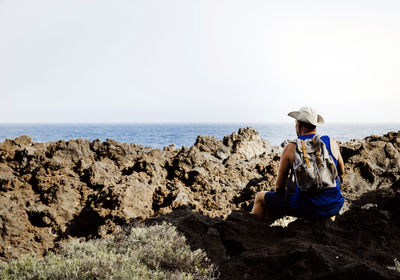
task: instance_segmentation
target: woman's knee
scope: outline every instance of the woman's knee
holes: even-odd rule
[[[265,200],[264,199],[266,192],[267,191],[260,191],[262,192],[258,192],[256,195],[255,200],[257,202],[262,202],[260,203],[265,204]]]

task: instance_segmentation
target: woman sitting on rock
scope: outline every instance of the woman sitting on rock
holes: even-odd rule
[[[261,220],[265,219],[267,209],[273,209],[278,210],[281,214],[305,218],[309,218],[330,217],[338,214],[344,203],[344,199],[341,193],[339,175],[344,174],[344,164],[337,142],[327,136],[318,136],[316,130],[316,126],[324,123],[323,119],[316,111],[309,107],[303,107],[298,111],[291,112],[287,115],[296,119],[296,131],[298,138],[285,146],[281,156],[279,169],[274,192],[261,191],[256,194],[254,205],[251,213],[256,215]],[[295,180],[295,186],[294,193],[288,193],[285,186],[291,169],[294,174]]]

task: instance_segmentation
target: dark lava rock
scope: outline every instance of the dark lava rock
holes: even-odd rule
[[[43,254],[70,238],[101,238],[139,221],[150,223],[164,221],[170,222],[186,235],[193,248],[202,248],[217,265],[221,279],[350,279],[363,277],[369,279],[399,279],[399,273],[388,269],[399,256],[400,220],[400,137],[399,132],[391,132],[383,136],[373,136],[340,144],[346,171],[342,190],[347,202],[345,210],[335,221],[307,221],[299,219],[284,227],[282,222],[259,222],[249,213],[256,191],[273,189],[277,174],[281,147],[273,147],[252,128],[243,128],[220,141],[210,136],[199,136],[194,146],[177,149],[172,145],[161,150],[148,148],[134,144],[120,143],[111,139],[90,141],[82,139],[35,144],[30,137],[24,136],[0,142],[0,260],[9,261],[27,253]]]

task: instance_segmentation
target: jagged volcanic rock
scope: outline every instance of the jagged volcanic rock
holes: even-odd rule
[[[199,136],[193,146],[177,148],[173,145],[160,150],[133,144],[120,143],[110,139],[104,142],[80,139],[36,144],[27,135],[0,143],[0,260],[7,261],[31,252],[40,255],[71,238],[85,238],[104,237],[121,227],[129,226],[133,221],[153,222],[167,219],[187,235],[194,248],[203,248],[218,266],[222,279],[241,279],[338,278],[366,277],[394,279],[400,276],[387,268],[400,253],[400,204],[398,191],[400,184],[400,132],[392,132],[382,136],[373,136],[340,144],[346,171],[342,188],[347,201],[344,213],[334,222],[297,220],[286,227],[271,227],[269,223],[259,222],[249,213],[256,191],[273,189],[278,170],[281,147],[274,147],[250,127],[224,137],[222,141],[210,136]]]

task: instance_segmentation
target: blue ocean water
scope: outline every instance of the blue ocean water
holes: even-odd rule
[[[190,146],[194,144],[197,136],[202,135],[214,136],[220,140],[225,136],[237,131],[239,128],[252,127],[260,133],[261,137],[268,140],[275,145],[279,145],[287,139],[292,139],[296,137],[293,123],[194,123],[190,124],[186,123],[162,123],[140,124],[134,123],[132,124],[0,124],[0,141],[7,139],[13,139],[22,135],[28,135],[36,142],[43,142],[74,139],[81,138],[92,140],[99,139],[104,141],[108,138],[122,142],[138,144],[155,148],[162,148],[171,144],[174,144],[179,147],[183,145]],[[337,124],[327,124],[318,128],[319,134],[327,134],[339,141],[348,141],[351,139],[360,139],[373,134],[378,135],[382,135],[390,131],[400,131],[400,123],[349,124]]]

